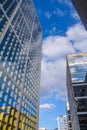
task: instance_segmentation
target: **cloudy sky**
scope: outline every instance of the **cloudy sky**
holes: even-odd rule
[[[87,51],[87,33],[84,28],[80,19],[73,6],[71,2],[71,0],[34,0],[35,7],[37,11],[38,17],[39,18],[42,29],[43,34],[42,53],[41,72],[41,82],[40,101],[40,117],[39,128],[44,127],[48,130],[51,130],[57,127],[57,118],[58,116],[66,113],[66,102],[67,98],[66,79],[66,54],[74,53],[85,52]]]

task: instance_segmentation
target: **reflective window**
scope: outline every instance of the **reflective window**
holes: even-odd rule
[[[41,54],[41,31],[40,26],[33,4],[31,0],[1,0],[0,3],[1,3],[0,14],[0,34],[1,38],[0,47],[0,130],[13,130],[17,129],[24,130],[36,130],[38,125],[38,114],[39,103],[39,99],[38,94],[39,96],[40,78],[40,74]]]

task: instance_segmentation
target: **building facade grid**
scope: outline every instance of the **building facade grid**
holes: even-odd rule
[[[40,80],[41,60],[41,47],[42,37],[41,28],[36,14],[32,0],[1,0],[0,3],[0,129],[5,130],[19,130],[17,129],[24,130],[37,130],[38,128],[38,124],[39,104],[39,98]],[[15,111],[12,116],[10,116],[11,112],[11,110]],[[23,122],[20,121],[20,117],[21,119],[23,116]],[[9,109],[10,106],[10,111],[6,113]],[[17,123],[16,124],[15,126],[13,122]],[[7,116],[8,114],[9,113],[9,116]],[[22,115],[22,117],[19,116]],[[15,116],[16,113],[16,117]]]
[[[72,129],[77,130],[84,130],[82,129],[86,130],[87,128],[87,53],[77,53],[79,54],[75,54],[67,55],[67,83],[68,97],[70,109],[70,115],[71,119]]]
[[[59,116],[57,120],[58,122],[58,130],[68,130],[67,115],[62,115],[60,116]]]

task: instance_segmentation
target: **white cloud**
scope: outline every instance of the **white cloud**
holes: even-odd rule
[[[48,11],[44,13],[47,19],[50,19],[52,15],[56,15],[60,17],[63,17],[66,13],[66,11],[64,12],[65,11],[58,8],[57,8],[51,12]]]
[[[72,40],[76,42],[74,43],[85,40],[86,39],[87,41],[87,32],[81,24],[75,24],[74,26],[69,28],[66,33],[67,35],[68,40]]]
[[[70,8],[72,6],[72,2],[68,0],[58,0],[59,3],[68,5]]]
[[[87,31],[85,31],[84,27],[80,24],[75,24],[77,25],[73,26],[73,28],[69,28],[68,32],[67,30],[68,39],[73,41],[74,44],[73,45],[74,48],[80,50],[82,52],[86,52],[87,50]]]
[[[53,61],[48,62],[44,60],[42,62],[42,76],[41,80],[42,78],[41,84],[42,82],[41,96],[45,97],[43,98],[47,98],[51,96],[52,96],[52,95],[55,91],[57,99],[59,96],[59,98],[61,97],[62,99],[66,98],[66,63],[64,58],[59,58],[59,59],[52,62]]]
[[[80,21],[80,19],[77,12],[76,11],[74,5],[73,5],[71,0],[70,1],[68,0],[58,0],[59,3],[66,5],[69,9],[69,13],[72,18],[77,21]],[[68,12],[68,11],[67,10],[67,12]]]
[[[45,15],[47,19],[51,19],[49,18],[53,15],[48,11],[44,13],[46,14]]]
[[[48,38],[44,39],[43,44],[43,49],[42,47],[43,53],[43,55],[51,59],[58,58],[62,56],[66,56],[64,55],[71,52],[74,52],[74,50],[71,43],[70,42],[66,37],[60,36],[49,36],[51,37],[46,37]]]
[[[56,98],[62,99],[66,99],[67,92],[66,89],[66,54],[75,53],[77,49],[78,50],[82,52],[87,51],[87,33],[84,28],[81,24],[76,24],[68,29],[65,36],[50,36],[44,39],[43,42],[42,52],[43,54],[42,64],[41,73],[41,97],[44,98],[48,98],[52,96],[54,92],[56,94]]]
[[[63,11],[65,10],[62,10],[58,8],[54,10],[53,13],[54,14],[56,14],[61,17],[65,15],[67,13]]]
[[[55,107],[55,105],[54,104],[50,104],[46,103],[47,104],[40,105],[40,109],[51,109]]]

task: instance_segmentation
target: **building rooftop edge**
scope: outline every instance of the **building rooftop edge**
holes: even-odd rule
[[[87,52],[81,52],[77,53],[67,54],[67,57],[74,56],[86,55],[87,55]]]

